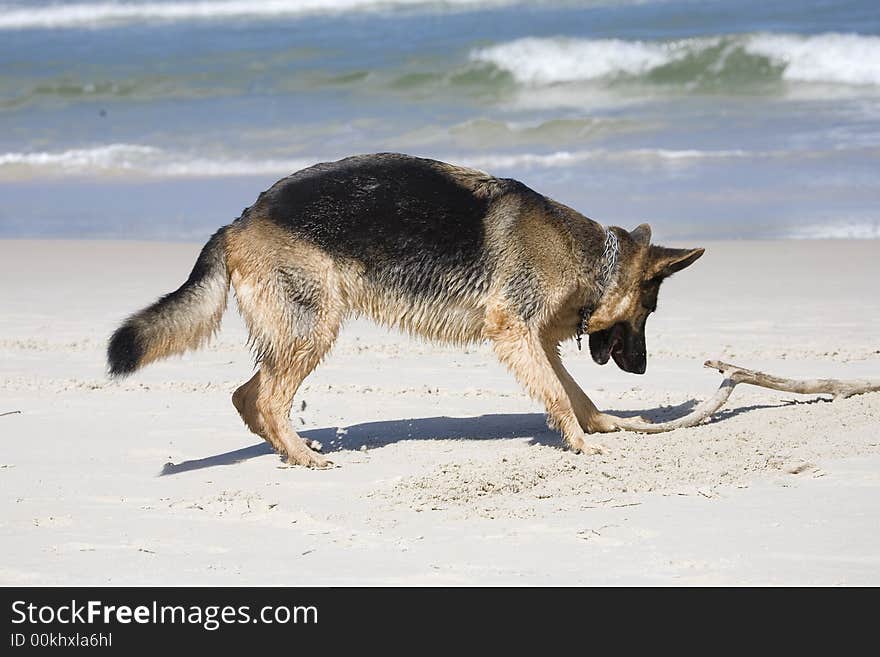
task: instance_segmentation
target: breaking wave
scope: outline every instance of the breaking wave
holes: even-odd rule
[[[519,4],[523,0],[262,0],[258,2],[246,0],[204,0],[185,2],[104,2],[55,4],[36,7],[6,6],[0,14],[0,29],[10,30],[23,29],[97,28],[143,21],[160,21],[171,22],[201,20],[257,19],[314,14],[330,14],[352,11],[407,9],[455,9]]]
[[[149,146],[120,143],[94,147],[51,152],[11,152],[0,154],[0,177],[28,177],[36,175],[136,175],[166,177],[204,177],[260,175],[292,172],[313,164],[318,160],[284,159],[253,159],[194,157]]]
[[[520,84],[536,86],[576,82],[630,80],[701,87],[784,81],[857,85],[880,85],[880,37],[838,33],[828,33],[810,36],[760,33],[755,34],[692,38],[669,41],[629,41],[612,39],[526,38],[474,50],[470,54],[471,61],[490,64],[508,73]]]
[[[0,178],[19,178],[46,175],[90,176],[101,175],[129,175],[155,177],[207,177],[263,175],[285,175],[329,158],[254,159],[223,156],[211,157],[174,152],[150,146],[120,143],[93,147],[51,152],[11,152],[0,154]],[[452,156],[443,158],[464,165],[491,171],[500,170],[566,167],[593,160],[606,160],[651,163],[686,163],[690,161],[749,157],[757,154],[739,150],[718,150],[714,151],[650,149],[613,150],[594,149],[575,151],[559,151],[548,153],[504,153]]]
[[[513,169],[522,170],[567,167],[586,162],[599,160],[651,164],[681,165],[700,160],[716,160],[771,155],[771,153],[757,153],[741,150],[722,150],[706,151],[690,149],[677,150],[671,149],[640,149],[618,150],[592,149],[576,151],[561,151],[537,154],[532,153],[494,154],[474,156],[463,156],[454,160],[464,165],[487,170],[506,170]]]

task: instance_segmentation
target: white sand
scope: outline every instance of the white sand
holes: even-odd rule
[[[109,242],[0,241],[0,412],[21,410],[0,418],[0,584],[880,584],[880,394],[833,402],[745,387],[737,388],[730,406],[713,424],[652,437],[620,433],[601,437],[611,452],[595,458],[561,451],[559,436],[546,429],[539,404],[527,398],[484,346],[466,350],[417,342],[358,321],[348,326],[329,360],[308,380],[297,399],[292,420],[307,435],[322,441],[340,467],[328,472],[285,467],[238,419],[228,396],[253,371],[241,322],[232,308],[212,348],[154,366],[119,384],[104,378],[104,341],[120,319],[183,282],[201,245]],[[878,242],[712,243],[701,261],[663,286],[659,313],[649,321],[649,374],[639,377],[593,364],[587,353],[566,345],[566,364],[601,408],[667,418],[715,391],[720,376],[701,367],[703,359],[716,357],[785,376],[880,377],[880,315]]]

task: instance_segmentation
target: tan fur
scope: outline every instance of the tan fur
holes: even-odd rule
[[[482,172],[440,164],[463,188],[492,201],[484,218],[486,254],[492,280],[468,280],[454,270],[439,274],[442,292],[415,302],[404,293],[368,280],[359,262],[330,254],[262,215],[259,202],[238,221],[218,233],[225,263],[179,303],[200,303],[199,312],[165,313],[166,320],[151,324],[146,310],[130,319],[149,339],[141,364],[200,345],[215,332],[226,303],[227,285],[231,282],[259,364],[259,371],[233,394],[233,402],[247,427],[294,463],[318,468],[332,465],[289,426],[289,410],[300,385],[330,351],[346,318],[359,315],[428,339],[460,344],[488,340],[499,358],[534,398],[545,406],[551,425],[559,429],[571,450],[590,453],[602,452],[602,445],[586,442],[583,434],[617,430],[617,418],[601,413],[562,365],[558,344],[575,336],[584,300],[603,296],[589,319],[589,332],[604,330],[624,320],[638,325],[647,315],[641,293],[643,281],[685,260],[688,254],[651,251],[649,227],[644,226],[631,233],[615,228],[621,244],[620,262],[611,280],[599,289],[594,268],[596,256],[583,245],[602,244],[606,230],[570,209],[547,199],[542,204],[534,196],[499,193],[501,182]],[[526,294],[515,284],[527,271]],[[532,297],[541,303],[523,309]]]
[[[558,427],[570,449],[592,453],[603,451],[601,445],[585,442],[583,434],[614,430],[613,418],[601,413],[563,367],[558,353],[558,342],[573,337],[579,305],[587,285],[573,258],[559,257],[571,251],[570,236],[539,216],[516,212],[515,200],[500,205],[493,211],[518,218],[514,226],[503,226],[501,222],[486,222],[500,228],[487,238],[497,269],[493,285],[487,293],[478,296],[461,281],[447,280],[448,294],[434,302],[417,306],[390,290],[378,289],[365,281],[355,263],[334,258],[257,215],[231,227],[227,234],[227,264],[238,303],[261,361],[259,373],[236,391],[232,399],[245,424],[293,462],[314,467],[326,467],[330,462],[312,450],[288,424],[289,410],[298,388],[329,351],[345,318],[358,314],[422,337],[459,344],[489,339],[496,354],[532,396],[545,405],[551,425]],[[527,324],[517,314],[503,294],[504,282],[524,257],[538,274],[549,311]],[[313,279],[322,293],[319,311],[307,327],[294,313],[275,275],[280,268],[295,266],[300,275]],[[632,310],[633,301],[626,295],[629,280],[620,280],[593,315],[596,326],[601,327]]]
[[[229,280],[225,272],[219,272],[215,275],[207,277],[194,289],[188,290],[172,303],[178,310],[172,313],[164,312],[156,304],[130,317],[128,323],[144,337],[144,343],[147,347],[140,359],[140,366],[174,355],[181,354],[190,349],[196,349],[206,345],[219,329],[221,321],[227,302]]]
[[[219,285],[214,293],[223,299],[218,305],[219,310],[213,311],[208,319],[195,325],[188,323],[185,331],[173,323],[156,323],[143,320],[135,320],[143,332],[151,332],[149,347],[144,354],[142,361],[143,365],[174,355],[180,354],[190,349],[202,347],[210,340],[219,328],[226,302],[228,286],[223,286],[222,291]]]

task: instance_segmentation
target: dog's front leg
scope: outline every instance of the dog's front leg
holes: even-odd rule
[[[543,402],[552,425],[561,431],[568,447],[574,451],[591,454],[602,453],[604,449],[603,445],[587,443],[584,439],[584,431],[568,393],[556,372],[537,332],[512,315],[503,311],[497,311],[490,314],[485,330],[486,336],[491,340],[496,354],[532,396]]]
[[[652,422],[648,419],[638,416],[624,418],[599,411],[594,404],[561,363],[557,342],[545,342],[545,352],[570,399],[575,413],[582,428],[588,433],[605,433],[619,431],[639,431]]]
[[[615,422],[618,418],[599,411],[595,405],[564,367],[561,361],[558,342],[545,340],[543,345],[546,356],[567,394],[571,403],[574,412],[582,429],[588,433],[604,433],[619,430]]]

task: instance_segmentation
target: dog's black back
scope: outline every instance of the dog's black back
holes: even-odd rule
[[[452,273],[458,279],[473,282],[486,280],[486,215],[495,195],[475,192],[473,179],[463,179],[455,174],[455,169],[439,162],[397,154],[384,153],[370,156],[356,156],[307,168],[283,179],[263,194],[253,208],[295,235],[335,256],[360,262],[367,278],[420,296],[437,294]],[[509,182],[492,178],[495,193]]]

